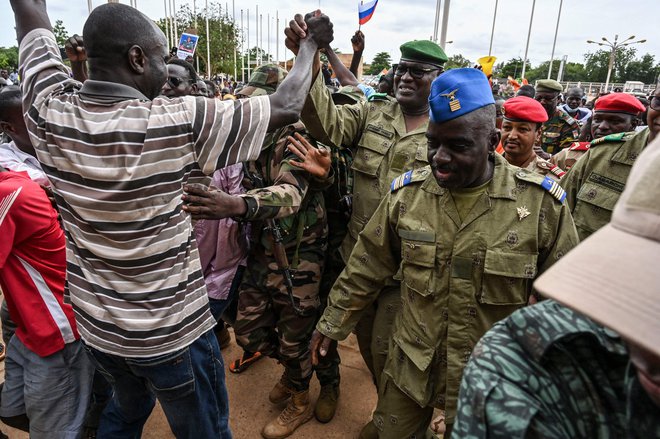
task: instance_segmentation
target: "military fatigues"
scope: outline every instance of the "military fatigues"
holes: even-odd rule
[[[589,150],[571,169],[562,180],[561,183],[567,193],[567,203],[572,212],[580,240],[585,239],[610,221],[613,209],[624,188],[632,166],[638,156],[647,145],[649,133],[649,128],[637,132],[613,134],[593,141]]]
[[[410,132],[406,131],[404,116],[397,102],[388,98],[335,107],[320,75],[313,85],[302,113],[302,118],[311,135],[320,141],[333,147],[349,147],[354,151],[352,168],[354,172],[354,185],[352,203],[352,214],[348,223],[348,233],[342,244],[340,252],[344,262],[349,257],[359,234],[389,189],[390,182],[407,169],[421,168],[427,164],[427,142],[425,136],[427,123]],[[391,282],[382,293],[374,306],[365,314],[356,331],[361,353],[375,379],[379,378],[386,358],[391,325],[400,307],[400,288],[397,282]]]
[[[263,150],[257,161],[247,163],[245,172],[263,177],[265,188],[255,188],[253,183],[246,179],[249,191],[243,196],[247,204],[248,212],[244,219],[252,222],[251,247],[244,276],[239,290],[238,309],[235,331],[237,341],[245,350],[275,357],[284,364],[288,384],[297,391],[307,390],[312,372],[309,343],[318,315],[319,306],[318,287],[323,267],[327,235],[327,222],[322,193],[310,187],[310,178],[307,173],[286,163],[295,157],[286,147],[286,136],[304,129],[301,123],[277,131],[267,136],[264,145],[271,145]],[[281,229],[288,258],[293,274],[293,291],[296,302],[305,312],[302,316],[295,313],[289,299],[282,275],[273,256],[272,234],[263,220],[269,218],[276,218]]]
[[[556,181],[559,181],[566,173],[559,166],[555,165],[548,161],[541,158],[541,157],[536,156],[523,168],[541,175],[546,176],[546,175]],[[506,152],[502,155],[506,158]]]
[[[542,125],[541,148],[546,152],[550,154],[555,154],[578,139],[580,130],[579,124],[565,111],[558,107],[553,116],[546,122]]]
[[[556,165],[564,171],[568,171],[589,149],[590,145],[590,142],[575,142],[570,146],[563,149],[558,153],[552,156],[549,160],[550,163]]]
[[[476,347],[464,373],[460,391],[458,412],[452,436],[464,439],[509,438],[535,437],[548,439],[585,438],[617,439],[622,438],[660,438],[660,410],[648,397],[637,379],[634,368],[629,364],[626,346],[617,334],[597,324],[580,314],[549,300],[535,306],[518,311],[507,319],[498,323],[484,336]]]
[[[510,165],[500,155],[494,155],[495,174],[462,223],[450,192],[438,186],[428,167],[403,176],[392,184],[396,187],[411,184],[387,195],[362,233],[344,271],[331,292],[329,305],[317,326],[320,332],[334,339],[343,339],[359,319],[361,311],[375,299],[381,286],[399,280],[402,286],[402,310],[395,321],[384,376],[386,381],[379,389],[379,402],[373,419],[381,438],[421,437],[428,426],[434,407],[446,409],[447,423],[453,422],[462,371],[476,342],[495,323],[528,303],[533,279],[577,244],[577,236],[568,208],[559,201],[564,196],[561,188],[552,180]]]

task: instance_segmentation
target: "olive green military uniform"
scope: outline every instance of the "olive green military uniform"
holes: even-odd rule
[[[416,169],[427,165],[426,123],[411,132],[406,131],[404,116],[398,103],[387,97],[350,105],[335,106],[320,74],[312,87],[302,114],[302,119],[311,135],[321,142],[334,147],[349,147],[354,151],[352,168],[354,172],[352,212],[348,225],[348,233],[339,250],[345,262],[351,253],[358,236],[389,189],[390,182],[407,169]],[[387,286],[372,309],[364,314],[364,319],[356,329],[361,353],[375,379],[379,379],[386,358],[391,325],[400,308],[400,288],[397,281]]]
[[[544,151],[550,154],[556,154],[563,148],[568,147],[570,144],[578,139],[580,130],[579,124],[564,110],[558,107],[555,111],[554,115],[542,125],[541,147]]]
[[[477,341],[495,323],[528,303],[532,290],[533,279],[577,244],[577,235],[569,210],[562,202],[564,194],[558,184],[550,179],[513,166],[496,153],[493,177],[462,222],[450,190],[439,187],[429,167],[405,174],[393,183],[393,192],[385,198],[360,236],[346,268],[332,290],[328,306],[316,328],[332,339],[344,339],[360,317],[360,312],[376,299],[381,286],[400,281],[402,286],[402,310],[395,321],[384,376],[386,381],[379,387],[379,401],[373,420],[381,438],[422,437],[429,424],[434,407],[446,409],[447,424],[453,423],[462,371]]]
[[[563,170],[567,171],[589,150],[590,142],[575,142],[568,147],[563,149],[558,153],[552,156],[548,161],[556,165]]]
[[[612,211],[624,188],[632,166],[638,156],[647,145],[650,130],[646,128],[639,132],[613,134],[594,140],[586,153],[568,172],[561,182],[567,194],[566,202],[572,212],[580,240],[585,239],[610,221]]]
[[[256,161],[245,164],[247,194],[241,195],[246,202],[248,210],[243,220],[251,221],[251,245],[246,268],[239,290],[237,319],[234,326],[237,342],[246,350],[274,357],[283,363],[288,386],[298,391],[307,390],[312,373],[309,344],[320,306],[318,291],[324,262],[328,229],[321,183],[311,178],[308,173],[288,163],[297,157],[287,149],[287,137],[296,132],[305,134],[303,124],[297,123],[268,134],[262,152]],[[293,295],[297,306],[303,310],[303,314],[296,313],[291,304],[282,273],[274,256],[272,233],[263,220],[276,217],[281,232],[293,279]]]
[[[558,181],[567,173],[558,166],[538,156],[536,156],[523,168],[536,173],[540,175],[546,176],[546,175],[556,181]],[[506,152],[502,156],[506,158]]]

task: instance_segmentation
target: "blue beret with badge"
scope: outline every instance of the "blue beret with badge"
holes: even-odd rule
[[[429,98],[430,112],[430,118],[432,122],[440,124],[464,115],[481,108],[495,103],[489,81],[485,74],[480,70],[472,68],[462,68],[458,69],[451,69],[440,75],[433,81]]]

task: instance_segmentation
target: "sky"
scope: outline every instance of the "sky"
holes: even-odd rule
[[[584,62],[584,54],[601,47],[585,42],[590,39],[600,41],[603,36],[612,42],[616,33],[620,41],[634,34],[635,40],[646,39],[646,43],[635,45],[639,54],[650,53],[656,56],[656,62],[660,62],[660,27],[655,26],[653,19],[659,8],[658,0],[638,0],[631,2],[616,0],[568,0],[563,2],[554,59],[559,59],[566,55],[569,62]],[[297,13],[304,13],[319,7],[334,22],[335,40],[331,45],[344,53],[352,52],[350,38],[358,27],[357,0],[314,0],[305,2],[297,0],[272,0],[268,1],[236,0],[234,4],[237,23],[240,27],[240,11],[244,10],[244,24],[247,31],[246,17],[248,8],[251,16],[250,31],[250,44],[255,45],[255,11],[257,4],[263,19],[263,50],[267,49],[267,13],[271,18],[270,48],[272,56],[276,56],[276,31],[275,14],[279,12],[279,58],[284,59],[283,26]],[[369,63],[377,52],[389,52],[395,62],[399,57],[399,46],[408,40],[432,38],[437,0],[379,0],[373,19],[362,27],[366,39],[365,62]],[[448,55],[460,54],[473,62],[488,52],[496,0],[451,0],[446,40],[454,43],[447,44],[445,50]],[[516,57],[524,57],[533,0],[499,0],[496,19],[492,53],[500,62]],[[536,0],[528,56],[533,65],[550,59],[560,0]],[[62,20],[69,33],[80,33],[88,13],[87,0],[47,0],[50,21]],[[4,2],[7,13],[0,14],[0,46],[15,45],[14,25],[8,2]],[[137,0],[137,8],[153,19],[165,16],[164,0]],[[219,1],[222,6],[232,11],[232,1]],[[193,4],[193,0],[176,0],[177,7],[184,3]],[[93,6],[101,5],[106,0],[92,0]],[[204,5],[202,0],[197,0],[197,9]],[[129,0],[120,0],[129,5]]]

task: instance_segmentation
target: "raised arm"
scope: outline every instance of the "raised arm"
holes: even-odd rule
[[[284,81],[278,87],[277,91],[270,96],[271,116],[267,131],[294,123],[298,120],[312,83],[312,65],[315,59],[319,47],[327,47],[333,39],[332,24],[327,16],[321,14],[320,9],[312,13],[306,15],[305,20],[298,14],[290,24],[290,29],[294,29],[300,38],[300,47],[296,62]]]
[[[45,0],[10,0],[11,6],[14,12],[16,28],[17,38],[19,45],[24,37],[32,30],[41,28],[53,31],[51,25],[48,15]]]
[[[365,46],[365,38],[363,33],[359,29],[351,39],[353,50],[353,55],[350,68],[351,73],[357,78],[358,76],[358,70]]]
[[[344,65],[332,49],[326,49],[326,55],[334,71],[337,78],[342,86],[346,86],[349,85],[354,86],[358,85],[358,81],[355,75],[347,68]]]

